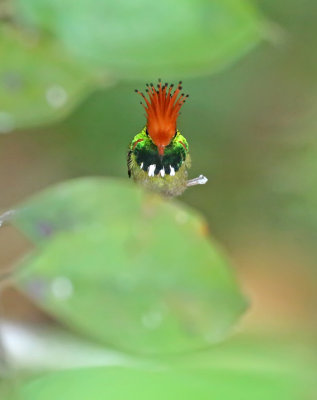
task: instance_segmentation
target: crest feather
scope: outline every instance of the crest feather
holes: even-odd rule
[[[146,112],[147,122],[146,127],[149,135],[158,148],[160,154],[163,155],[165,146],[167,146],[175,135],[177,129],[176,124],[180,110],[185,101],[188,96],[183,93],[179,94],[182,90],[181,81],[179,82],[177,87],[173,93],[172,93],[174,85],[166,83],[163,86],[160,79],[156,89],[153,84],[147,85],[146,93],[148,97],[138,90],[135,91],[143,98],[145,104],[141,103]]]

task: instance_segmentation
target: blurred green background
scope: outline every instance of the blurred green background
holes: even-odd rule
[[[243,400],[251,398],[298,398],[288,384],[296,376],[309,377],[314,363],[316,326],[317,154],[316,118],[317,98],[317,30],[316,26],[317,4],[312,0],[264,0],[246,1],[186,0],[150,2],[144,0],[116,1],[6,0],[0,2],[0,179],[1,183],[0,208],[4,211],[50,185],[75,177],[106,176],[127,180],[126,153],[129,142],[145,123],[144,113],[133,90],[159,78],[169,82],[182,80],[185,92],[190,94],[179,119],[179,127],[189,142],[192,161],[191,178],[203,173],[209,180],[207,185],[187,190],[180,200],[205,216],[212,234],[229,256],[238,276],[239,283],[251,305],[237,328],[245,337],[222,352],[218,347],[219,364],[213,365],[215,398],[231,399],[234,394],[221,390],[232,382],[235,393],[245,392]],[[3,291],[2,308],[4,317],[21,321],[48,321],[48,317],[12,287]],[[0,230],[0,269],[8,270],[31,248],[30,243],[12,228]],[[223,379],[220,370],[228,359],[236,361],[237,371],[269,369],[270,382],[235,376]],[[193,393],[201,392],[197,398],[210,398],[210,393],[203,389],[207,376],[195,382]],[[286,364],[299,365],[291,374],[280,377],[280,360],[286,357]],[[174,383],[165,383],[168,392],[160,395],[165,397],[174,390]],[[35,399],[33,389],[26,388],[26,398]],[[120,373],[114,369],[111,381],[115,382]],[[155,379],[148,389],[162,386]],[[177,376],[176,381],[186,382],[186,375]],[[82,398],[76,392],[68,398]],[[314,395],[310,391],[305,398],[312,399]],[[252,356],[247,367],[248,351]]]

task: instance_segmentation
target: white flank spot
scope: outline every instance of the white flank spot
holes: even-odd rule
[[[160,171],[161,176],[164,177],[165,175],[165,171],[164,166]]]
[[[175,176],[175,170],[170,164],[170,176]]]
[[[154,173],[156,168],[156,166],[157,165],[153,164],[149,166],[148,172],[148,176],[152,177],[150,176],[154,177]]]
[[[142,162],[140,166],[141,170],[143,167],[144,163]]]

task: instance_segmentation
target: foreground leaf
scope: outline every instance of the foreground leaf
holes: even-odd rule
[[[255,365],[256,369],[245,369],[242,361],[242,369],[236,359],[235,368],[222,367],[218,368],[205,368],[195,369],[185,368],[171,369],[167,368],[155,370],[147,369],[137,369],[121,367],[83,369],[52,373],[28,383],[24,386],[21,392],[21,400],[74,400],[85,400],[91,397],[95,400],[114,399],[126,400],[131,399],[145,400],[178,399],[190,400],[194,399],[205,400],[215,399],[234,400],[302,400],[306,398],[314,398],[314,389],[303,373],[290,369],[279,368],[279,360],[275,358],[276,367],[272,370]]]
[[[206,346],[223,338],[241,315],[246,305],[226,260],[217,246],[208,236],[204,221],[192,211],[177,203],[165,201],[159,197],[142,192],[138,187],[118,181],[99,178],[76,180],[59,185],[45,191],[24,204],[16,216],[15,224],[41,247],[23,263],[17,274],[18,285],[43,307],[64,323],[103,342],[121,349],[143,353],[181,352]]]
[[[40,39],[37,35],[2,26],[0,30],[0,45],[1,51],[5,56],[1,58],[0,71],[0,133],[6,133],[18,128],[51,122],[65,115],[77,104],[82,97],[87,94],[96,83],[96,79],[92,73],[75,62],[57,43],[48,38]]]
[[[75,2],[67,2],[60,0],[18,0],[19,10],[23,19],[33,26],[50,31],[62,42],[77,59],[94,67],[99,66],[106,67],[118,76],[131,79],[131,77],[152,79],[163,74],[176,77],[191,75],[207,74],[220,68],[243,54],[259,41],[261,20],[248,1],[224,0],[182,0],[151,2],[140,0],[132,2],[128,0],[120,1],[79,0]]]
[[[96,367],[55,372],[28,381],[22,386],[20,400],[47,400],[54,399],[67,400],[92,398],[96,400],[113,399],[127,400],[132,399],[187,399],[262,400],[292,400],[315,399],[317,394],[316,375],[316,345],[314,340],[305,333],[291,334],[281,334],[265,335],[243,334],[202,352],[191,353],[178,357],[163,358],[160,363],[151,361],[133,367],[125,365],[118,367]]]

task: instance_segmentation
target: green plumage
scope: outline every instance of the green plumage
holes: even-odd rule
[[[137,182],[151,190],[162,193],[167,196],[179,196],[186,188],[187,181],[188,177],[187,170],[190,166],[190,157],[188,151],[188,143],[184,136],[177,130],[176,134],[169,145],[165,147],[164,155],[160,157],[157,147],[147,133],[146,127],[140,133],[136,135],[129,146],[128,159],[128,174]]]

